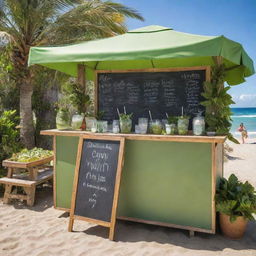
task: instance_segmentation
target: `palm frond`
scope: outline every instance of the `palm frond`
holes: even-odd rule
[[[52,24],[44,31],[42,33],[38,39],[39,44],[46,43],[45,39],[47,36],[49,44],[62,43],[70,43],[111,36],[125,33],[127,30],[125,23],[124,24],[125,17],[131,17],[143,20],[142,16],[135,10],[126,6],[108,1],[104,2],[97,0],[90,1],[87,1],[63,14]]]

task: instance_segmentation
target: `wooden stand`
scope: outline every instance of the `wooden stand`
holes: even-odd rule
[[[11,203],[11,199],[18,199],[27,201],[27,205],[32,206],[34,205],[35,198],[35,194],[36,186],[45,182],[53,178],[53,172],[51,167],[45,167],[45,163],[46,164],[53,160],[53,156],[47,158],[27,163],[23,163],[11,161],[7,160],[3,161],[3,166],[8,167],[8,172],[7,177],[0,178],[0,183],[5,184],[5,190],[3,202],[7,204]],[[13,187],[22,187],[26,194],[18,194],[16,189]],[[27,175],[17,174],[17,173],[24,169],[28,171]]]

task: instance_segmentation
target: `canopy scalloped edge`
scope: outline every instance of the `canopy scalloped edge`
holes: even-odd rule
[[[223,57],[223,62],[226,66],[227,70],[225,80],[231,85],[239,84],[245,81],[245,77],[251,76],[254,72],[253,62],[243,48],[242,45],[223,36],[204,36],[178,32],[168,28],[159,26],[148,26],[142,28],[130,31],[124,34],[113,37],[64,46],[46,47],[31,47],[29,57],[29,65],[38,64],[66,73],[73,76],[77,76],[77,63],[84,63],[88,68],[100,70],[103,69],[109,70],[118,69],[159,68],[197,66],[215,65],[212,59],[213,56],[219,56]]]

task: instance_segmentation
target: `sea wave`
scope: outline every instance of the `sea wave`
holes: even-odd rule
[[[248,135],[256,135],[256,132],[254,132],[248,131],[248,133],[247,131]],[[236,132],[232,132],[233,134],[238,135],[242,133],[237,131]]]
[[[234,115],[232,116],[230,117],[232,118],[256,118],[256,115]]]

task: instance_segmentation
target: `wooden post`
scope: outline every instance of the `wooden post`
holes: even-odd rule
[[[10,195],[12,191],[12,185],[6,184],[5,186],[5,190],[3,202],[5,204],[9,204],[10,202]]]
[[[85,69],[85,65],[81,64],[78,64],[77,69],[77,82],[83,87],[85,87],[86,83],[86,78]]]
[[[223,57],[221,56],[214,56],[213,59],[215,63],[216,66],[218,67],[223,64]],[[224,81],[222,85],[220,88],[223,89],[224,87]]]
[[[215,63],[216,66],[221,66],[219,65],[223,64],[223,57],[221,56],[214,56],[213,59]]]
[[[195,233],[194,231],[190,230],[189,233],[189,237],[191,237],[189,238],[194,237]]]

